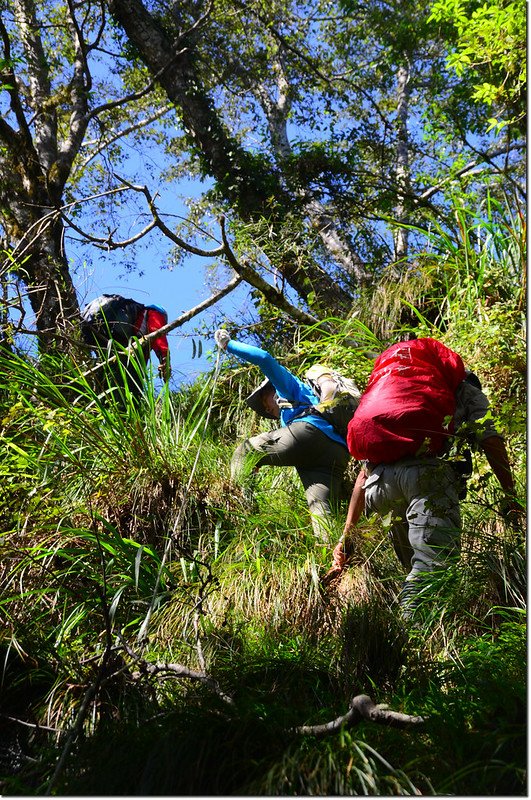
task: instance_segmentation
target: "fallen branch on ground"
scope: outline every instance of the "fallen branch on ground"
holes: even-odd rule
[[[356,696],[351,700],[349,710],[343,715],[329,722],[315,725],[303,725],[290,728],[288,732],[300,735],[312,735],[318,738],[338,733],[342,727],[351,727],[365,720],[377,724],[400,728],[424,724],[425,717],[410,715],[388,709],[385,704],[376,704],[369,696],[361,694]],[[187,679],[203,683],[213,690],[224,702],[233,707],[235,706],[234,699],[223,691],[218,682],[204,671],[197,671],[183,665],[160,662],[152,663],[140,657],[130,646],[121,635],[120,637],[123,647],[136,663],[139,671],[131,673],[133,678],[138,678],[142,675],[149,675],[163,680],[168,678]]]
[[[309,725],[299,726],[291,729],[292,732],[302,735],[312,735],[320,737],[337,733],[342,726],[351,727],[364,720],[394,727],[404,727],[422,724],[425,720],[420,716],[412,716],[387,709],[384,705],[374,703],[372,699],[366,695],[357,695],[351,700],[350,707],[346,714],[326,723],[315,725]]]

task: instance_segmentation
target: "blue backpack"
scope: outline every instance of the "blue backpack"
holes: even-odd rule
[[[348,425],[359,404],[361,392],[353,380],[344,376],[333,369],[325,368],[320,363],[307,370],[304,377],[307,384],[320,400],[316,405],[308,405],[304,403],[293,403],[286,401],[279,402],[279,406],[293,408],[300,406],[300,409],[292,419],[309,414],[317,414],[328,422],[342,438],[346,439]],[[326,401],[321,400],[321,389],[317,379],[318,375],[324,373],[331,375],[336,387],[332,397]]]

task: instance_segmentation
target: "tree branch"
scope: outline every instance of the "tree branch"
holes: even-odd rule
[[[357,695],[351,700],[349,710],[343,715],[327,723],[316,725],[305,725],[292,728],[291,731],[300,735],[310,735],[321,737],[337,733],[343,726],[351,727],[364,720],[384,725],[401,728],[424,723],[424,718],[420,716],[412,716],[386,709],[383,705],[376,705],[371,698],[366,695]]]
[[[114,250],[124,248],[140,239],[155,227],[159,228],[166,237],[183,249],[192,254],[210,258],[217,257],[224,254],[224,247],[220,247],[210,250],[198,248],[188,243],[175,234],[162,220],[155,205],[154,199],[147,187],[132,184],[125,179],[115,174],[115,176],[124,183],[124,187],[118,187],[112,191],[119,192],[126,188],[144,194],[147,200],[153,219],[143,230],[128,239],[120,241],[114,241],[110,235],[106,237],[96,237],[84,231],[62,212],[63,219],[78,233],[99,248],[107,250]]]
[[[205,250],[189,244],[179,237],[169,228],[168,228],[159,215],[154,199],[146,186],[136,186],[117,175],[117,177],[125,183],[125,185],[135,191],[139,191],[145,195],[156,226],[159,228],[164,235],[180,247],[190,253],[205,257],[216,257],[224,254],[224,247],[219,247],[212,250]]]
[[[132,184],[120,176],[116,175],[129,189],[145,194],[153,219],[141,232],[130,239],[118,242],[113,241],[110,236],[105,238],[94,237],[86,234],[72,222],[69,218],[65,217],[68,222],[78,233],[102,248],[112,250],[124,247],[138,240],[156,226],[164,235],[187,252],[204,257],[215,257],[224,256],[231,267],[240,277],[250,285],[259,290],[271,304],[283,311],[300,324],[313,326],[321,324],[322,330],[329,330],[325,323],[321,323],[318,318],[298,308],[290,303],[282,292],[269,284],[252,268],[248,262],[240,262],[236,257],[231,248],[226,235],[224,215],[220,219],[220,225],[223,245],[212,250],[206,250],[189,244],[174,233],[164,222],[159,215],[154,199],[147,187]],[[162,335],[166,329],[162,329],[157,335]]]
[[[93,145],[97,145],[87,158],[78,166],[82,170],[98,155],[106,148],[115,142],[139,130],[153,122],[159,119],[171,110],[172,106],[169,104],[146,118],[135,123],[120,131],[116,131],[107,139],[100,138],[100,140],[95,139],[84,143],[87,148]]]
[[[110,236],[105,238],[93,236],[83,230],[78,226],[68,217],[61,211],[61,215],[66,224],[78,233],[85,239],[93,244],[100,249],[110,251],[118,249],[122,249],[140,240],[148,233],[156,227],[156,221],[152,220],[139,232],[128,239],[115,242]]]
[[[230,266],[248,283],[258,289],[271,304],[288,314],[296,321],[303,325],[313,325],[320,324],[324,330],[329,330],[328,326],[313,316],[293,306],[287,299],[284,294],[269,284],[250,266],[248,262],[239,262],[231,249],[226,236],[225,227],[225,218],[221,217],[220,222],[222,237],[224,248],[224,253]]]
[[[151,663],[145,660],[133,650],[121,635],[119,635],[120,640],[124,648],[130,657],[134,659],[139,668],[138,673],[133,673],[133,677],[139,677],[143,674],[164,679],[172,678],[181,679],[187,679],[205,684],[212,690],[227,704],[231,706],[235,705],[233,698],[222,690],[218,682],[205,672],[192,669],[183,665],[174,663],[162,662]]]
[[[417,202],[424,202],[429,199],[451,181],[477,171],[479,165],[484,164],[485,166],[488,164],[499,172],[503,172],[492,160],[506,153],[506,148],[500,148],[490,153],[481,153],[479,158],[469,162],[454,174],[450,175],[444,180],[426,190],[417,198]],[[516,142],[512,149],[522,149],[524,145]],[[466,144],[473,149],[467,140]]]
[[[199,304],[183,314],[175,320],[169,323],[160,329],[145,336],[138,343],[147,342],[161,335],[164,335],[181,326],[200,313],[216,303],[235,289],[241,283],[242,278],[237,274],[225,287]]]

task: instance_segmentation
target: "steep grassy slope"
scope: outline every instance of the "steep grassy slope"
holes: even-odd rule
[[[302,491],[294,473],[272,469],[259,472],[252,497],[229,480],[229,461],[236,440],[270,423],[259,423],[242,408],[241,398],[257,376],[244,367],[219,371],[177,396],[149,394],[141,407],[128,397],[119,405],[95,392],[74,366],[55,371],[9,355],[0,356],[2,445],[0,495],[3,537],[0,601],[5,622],[0,635],[3,671],[0,725],[0,790],[7,795],[175,795],[524,794],[526,757],[525,534],[509,526],[499,509],[500,490],[479,453],[464,505],[463,551],[459,566],[434,579],[420,623],[414,628],[403,624],[395,601],[403,577],[381,522],[371,517],[359,526],[356,563],[328,590],[319,581],[329,564],[331,547],[315,547]],[[494,283],[494,268],[472,276],[461,265],[447,262],[422,268],[423,312],[413,312],[417,335],[436,335],[459,352],[480,377],[506,435],[521,501],[525,501],[526,359],[520,283]],[[412,327],[399,318],[413,307],[396,299],[401,287],[388,286],[366,303],[363,325],[356,316],[325,340],[301,331],[284,361],[293,371],[324,358],[363,384],[373,363],[370,354]],[[353,697],[364,694],[398,712],[425,718],[423,724],[395,728],[364,720],[325,737],[298,728],[341,718]],[[348,496],[348,484],[330,545],[342,529]]]

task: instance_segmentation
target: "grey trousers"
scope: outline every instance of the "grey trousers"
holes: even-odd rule
[[[246,440],[236,448],[231,463],[231,476],[234,481],[244,482],[254,469],[264,466],[290,466],[295,467],[303,485],[311,517],[314,534],[319,543],[329,544],[333,535],[331,524],[332,511],[331,504],[338,500],[341,492],[343,475],[350,457],[347,449],[324,434],[321,430],[306,422],[300,421],[274,431],[263,433]]]
[[[386,465],[381,463],[371,470],[365,484],[365,504],[367,513],[376,512],[382,517],[391,514],[389,532],[397,557],[408,572],[401,595],[401,604],[405,611],[414,606],[416,594],[421,587],[418,578],[436,569],[443,569],[458,555],[459,549],[461,525],[457,479],[454,471],[448,463],[435,458],[418,459],[410,458]]]

